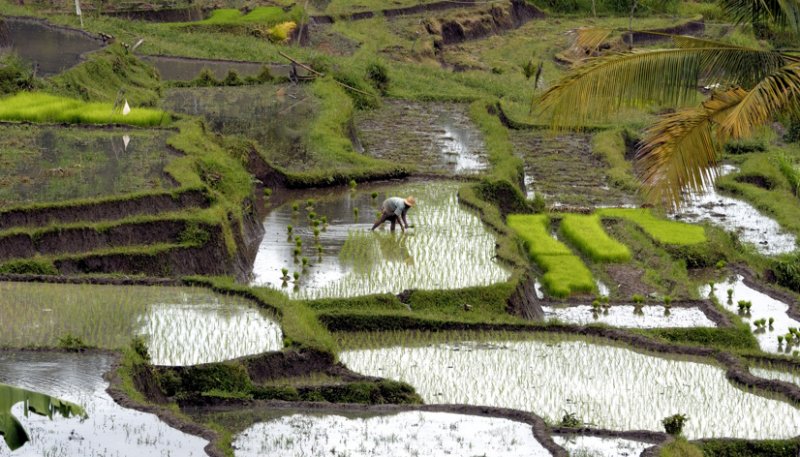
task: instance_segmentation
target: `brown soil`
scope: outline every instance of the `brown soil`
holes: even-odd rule
[[[204,208],[209,206],[210,200],[205,191],[191,189],[172,193],[166,192],[127,199],[117,199],[84,203],[71,203],[48,206],[34,206],[25,208],[11,209],[0,211],[0,230],[23,226],[45,227],[49,225],[77,222],[94,222],[119,219],[136,215],[155,214],[178,211],[190,208]]]
[[[484,8],[456,13],[450,17],[426,19],[425,26],[428,33],[434,37],[434,45],[438,47],[481,38],[491,35],[499,34],[503,31],[518,28],[532,19],[544,17],[544,13],[540,10],[526,2],[521,0],[513,0],[505,4],[493,4],[488,8]]]
[[[541,304],[536,295],[535,286],[535,279],[531,272],[527,272],[520,280],[514,292],[508,300],[507,307],[507,313],[514,315],[519,316],[525,319],[534,320],[539,320],[543,319],[544,315]]]
[[[153,22],[191,22],[203,20],[207,17],[207,11],[197,6],[193,7],[170,9],[144,9],[132,10],[110,11],[103,11],[103,15],[130,20],[135,20]],[[86,9],[91,12],[91,7]],[[152,8],[153,5],[146,5]]]
[[[608,287],[616,287],[616,295],[623,297],[631,297],[636,294],[646,296],[651,292],[650,288],[644,284],[643,279],[644,271],[631,265],[621,264],[611,264],[604,267],[606,272],[614,282]]]

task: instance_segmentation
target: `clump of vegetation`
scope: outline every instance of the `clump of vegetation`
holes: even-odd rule
[[[664,427],[667,434],[674,436],[678,436],[682,434],[683,427],[688,420],[688,417],[682,414],[675,414],[667,417],[662,420],[662,424]]]
[[[38,82],[34,79],[33,72],[27,64],[14,54],[10,54],[5,56],[0,55],[0,95],[13,93],[25,90],[32,90],[38,86]]]
[[[740,140],[728,142],[723,146],[726,153],[735,155],[740,154],[745,154],[755,152],[762,152],[766,151],[766,146],[763,141],[756,139],[750,139],[746,140]]]
[[[379,62],[371,62],[366,69],[366,76],[372,85],[380,94],[385,96],[388,92],[390,80],[387,67],[383,64]]]
[[[81,352],[91,347],[85,343],[83,339],[68,332],[67,334],[59,338],[58,341],[57,346],[61,349],[72,352]]]
[[[578,428],[583,425],[582,421],[573,413],[565,413],[562,417],[558,424],[559,426],[563,427],[574,428]]]
[[[631,254],[626,246],[609,237],[603,229],[599,215],[584,215],[570,214],[563,217],[561,224],[561,231],[570,242],[596,262],[628,262],[631,258]]]

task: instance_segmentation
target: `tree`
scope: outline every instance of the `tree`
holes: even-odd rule
[[[730,139],[740,139],[752,136],[756,128],[769,122],[778,114],[800,115],[800,49],[760,49],[683,36],[671,36],[675,48],[627,52],[591,59],[548,89],[539,99],[540,108],[556,128],[574,128],[605,117],[621,108],[650,106],[656,103],[682,107],[664,115],[646,130],[637,155],[643,192],[648,201],[674,208],[678,207],[686,190],[701,191],[705,185],[713,180],[719,147]],[[798,34],[800,19],[800,0],[722,0],[721,5],[734,20],[765,23]],[[697,95],[702,80],[712,89],[709,97],[698,106],[686,107]]]

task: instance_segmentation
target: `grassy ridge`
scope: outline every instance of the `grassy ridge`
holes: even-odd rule
[[[615,208],[605,208],[598,211],[598,215],[602,218],[616,218],[628,220],[636,224],[653,239],[661,243],[675,245],[690,245],[703,243],[707,241],[704,228],[700,226],[693,225],[677,222],[655,217],[649,210],[645,209]]]
[[[584,215],[570,214],[563,217],[561,224],[561,231],[570,242],[596,262],[628,262],[631,258],[631,253],[626,246],[609,237],[603,228],[599,215]]]
[[[281,7],[273,6],[264,6],[255,8],[246,14],[238,9],[232,8],[222,8],[214,10],[208,18],[201,21],[182,24],[187,26],[208,25],[232,26],[245,25],[272,25],[288,21],[300,22],[304,17],[304,13],[302,8],[296,6],[286,13]]]
[[[112,103],[89,102],[37,92],[24,92],[0,100],[0,120],[11,121],[23,121],[43,123],[100,124],[126,124],[146,127],[165,125],[172,121],[169,114],[159,110],[144,108],[133,108],[128,115],[123,115],[120,109],[115,110]]]
[[[573,293],[592,292],[595,287],[593,276],[581,259],[573,254],[566,245],[550,236],[548,231],[549,225],[549,218],[545,215],[509,215],[507,221],[509,227],[513,229],[523,241],[526,246],[531,257],[545,272],[542,278],[542,282],[550,294],[557,297],[566,297]]]

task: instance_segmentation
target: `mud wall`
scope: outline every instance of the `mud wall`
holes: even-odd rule
[[[494,4],[490,8],[474,11],[459,13],[452,17],[428,19],[425,25],[428,33],[434,36],[434,42],[436,46],[453,44],[501,33],[502,31],[517,28],[535,18],[544,17],[544,13],[540,10],[522,0],[513,0],[508,4]]]
[[[188,8],[152,10],[115,11],[103,13],[104,15],[132,20],[136,20],[154,22],[191,22],[200,21],[206,18],[207,12],[199,7],[190,7]]]

